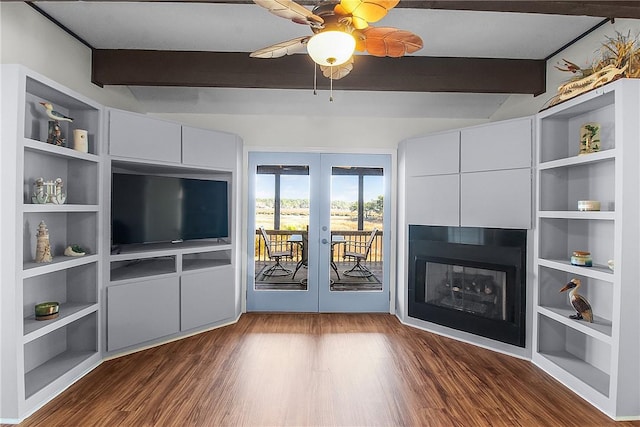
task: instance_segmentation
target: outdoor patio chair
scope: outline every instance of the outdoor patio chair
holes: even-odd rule
[[[262,272],[263,276],[267,277],[286,276],[292,273],[292,271],[282,266],[280,261],[284,257],[293,257],[292,245],[288,242],[272,242],[264,227],[260,227],[260,231],[264,240],[267,255],[271,261],[275,261],[275,263]]]
[[[355,261],[355,265],[350,269],[345,271],[344,275],[352,277],[359,277],[363,278],[372,276],[373,274],[362,262],[366,260],[369,254],[373,242],[378,231],[377,227],[371,233],[366,242],[364,242],[353,240],[347,240],[345,243],[345,248],[343,256],[344,260],[350,259]]]

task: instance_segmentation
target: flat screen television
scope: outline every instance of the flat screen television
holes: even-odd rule
[[[228,212],[228,182],[213,180],[147,175],[112,173],[111,215],[112,225],[112,245],[120,245],[162,242],[176,242],[203,239],[225,238],[229,236]]]

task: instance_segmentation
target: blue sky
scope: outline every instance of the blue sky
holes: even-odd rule
[[[292,199],[309,199],[309,176],[299,176],[281,176],[281,198]],[[358,183],[357,177],[353,176],[332,176],[332,200],[351,201],[357,201]],[[384,177],[380,176],[371,176],[365,177],[364,188],[364,201],[375,199],[380,195],[384,195]],[[274,194],[274,179],[273,175],[256,175],[256,198],[273,198]]]

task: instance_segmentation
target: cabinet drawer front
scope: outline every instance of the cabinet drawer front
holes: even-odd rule
[[[456,132],[422,137],[407,141],[406,146],[406,168],[407,176],[417,176],[447,174],[455,173],[459,172],[459,147],[460,132]]]
[[[450,175],[441,175],[421,177],[408,177],[407,182],[407,219],[409,224],[459,226],[459,174],[452,174]]]
[[[461,172],[485,171],[531,167],[532,157],[532,119],[526,119],[501,122],[475,128],[461,130],[461,158],[460,162]]]
[[[182,126],[182,162],[186,165],[202,166],[230,170],[235,169],[237,160],[237,141],[235,136],[221,132]]]
[[[175,333],[179,331],[179,289],[177,276],[143,281],[108,287],[107,292],[107,328],[108,350],[112,351]]]
[[[126,113],[112,110],[110,114],[109,131],[109,151],[110,155],[150,160],[180,163],[181,159],[181,126],[177,124],[143,116],[138,114]]]
[[[234,270],[231,266],[208,271],[190,274],[184,274],[181,278],[181,330],[184,331],[233,317],[235,312],[235,303]]]
[[[531,184],[531,172],[529,168],[521,169],[461,174],[461,214],[460,218],[462,226],[511,228],[530,229],[532,224],[531,217],[532,207]]]

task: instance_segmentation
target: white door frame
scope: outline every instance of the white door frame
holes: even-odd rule
[[[332,150],[331,152],[302,150],[292,150],[288,148],[277,150],[272,150],[262,147],[245,147],[243,154],[243,165],[246,172],[245,176],[251,179],[254,173],[249,166],[250,153],[270,153],[276,156],[284,152],[288,155],[293,154],[328,154],[337,156],[379,154],[390,156],[385,168],[385,223],[388,218],[388,227],[385,227],[385,258],[389,260],[384,267],[387,292],[389,296],[388,308],[383,311],[396,314],[396,274],[397,238],[396,234],[397,222],[397,197],[396,193],[397,185],[397,149],[376,149],[359,152],[352,151],[340,153],[341,150]],[[255,214],[254,196],[250,192],[248,180],[243,189],[247,203],[243,208],[242,253],[242,270],[241,274],[242,286],[241,308],[243,313],[247,311],[247,301],[248,287],[253,285],[253,258],[254,242],[249,240],[254,238],[253,233],[249,231],[249,222],[253,226]],[[319,238],[319,236],[310,235],[310,238]]]

